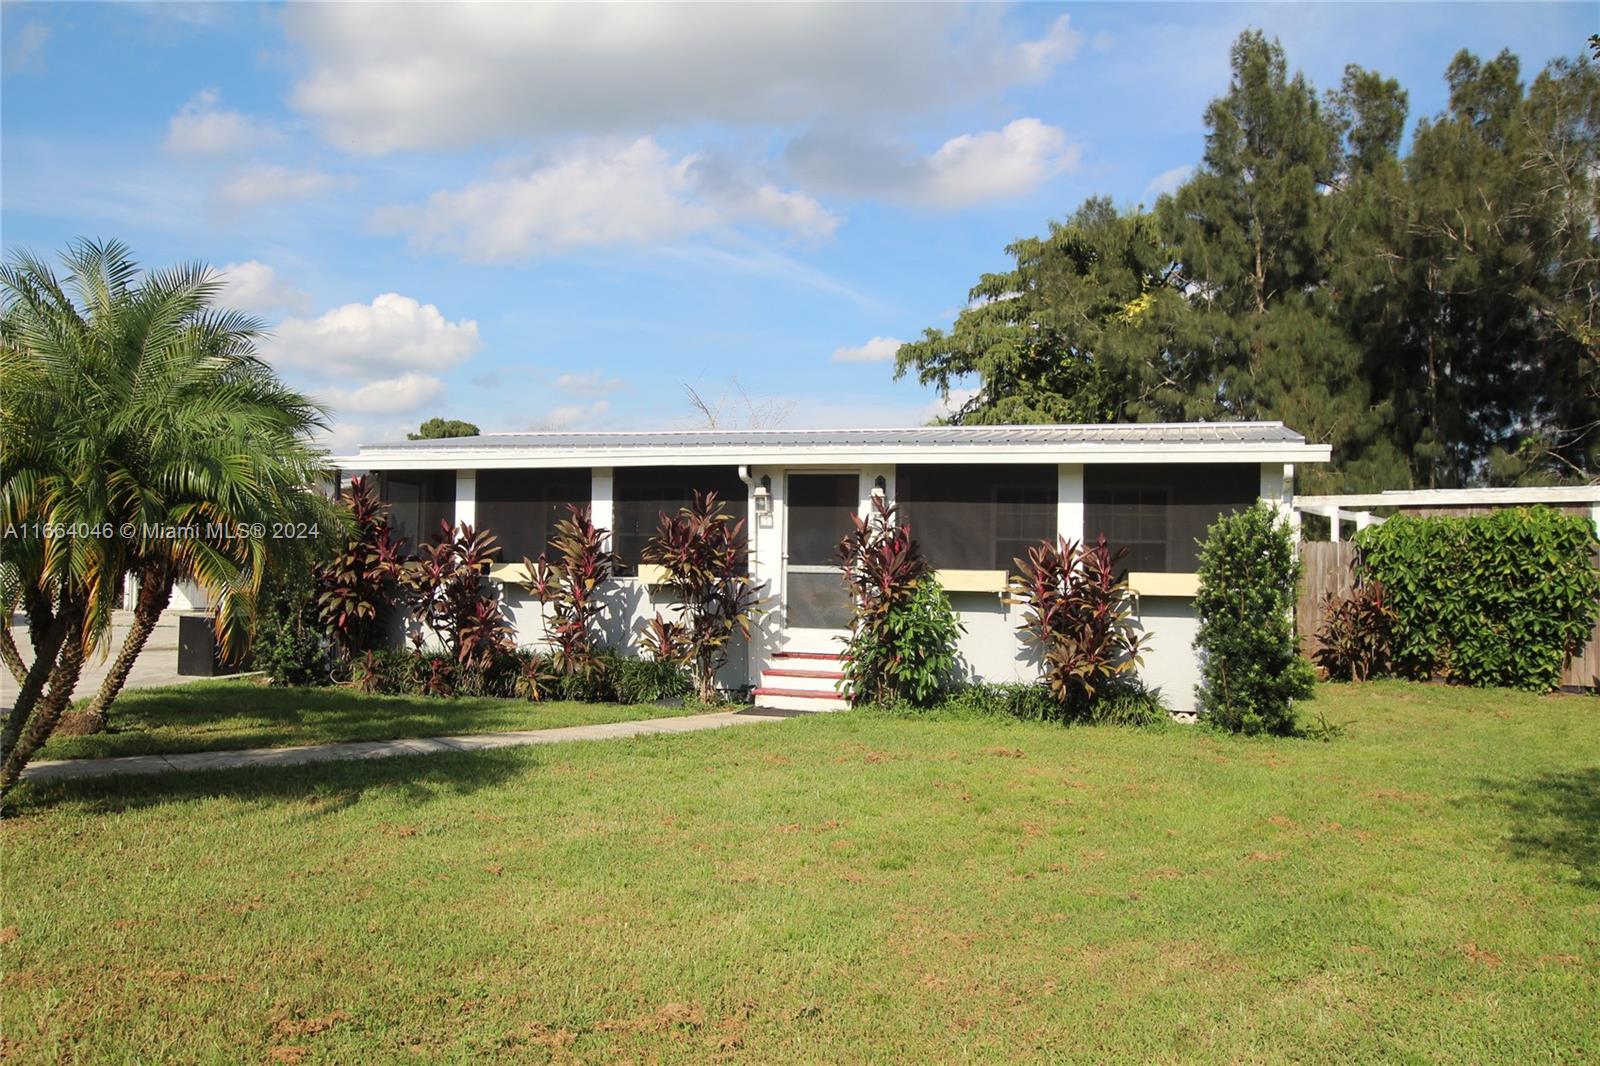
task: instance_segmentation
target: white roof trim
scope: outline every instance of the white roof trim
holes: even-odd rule
[[[1579,486],[1486,488],[1419,490],[1390,490],[1379,493],[1311,496],[1294,496],[1293,506],[1300,509],[1333,508],[1487,506],[1514,506],[1520,504],[1600,504],[1600,485]]]
[[[1217,443],[1160,444],[1140,443],[1111,444],[957,445],[878,447],[716,447],[597,449],[583,448],[475,449],[453,448],[446,451],[364,449],[357,455],[334,457],[331,462],[342,469],[405,470],[724,465],[826,465],[843,466],[924,463],[975,464],[1001,462],[1058,463],[1313,463],[1330,461],[1331,449],[1325,445]]]

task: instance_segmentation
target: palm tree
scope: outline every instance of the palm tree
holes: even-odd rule
[[[188,577],[219,594],[218,635],[234,643],[271,552],[271,539],[249,535],[251,524],[290,520],[306,514],[326,465],[309,436],[326,422],[316,403],[284,387],[253,349],[262,327],[249,316],[210,307],[221,289],[218,275],[198,263],[144,274],[121,243],[76,242],[63,256],[65,282],[43,262],[23,252],[0,268],[0,463],[0,526],[7,538],[0,566],[0,628],[9,629],[11,606],[26,611],[35,657],[0,728],[0,790],[8,789],[53,729],[72,695],[84,657],[102,641],[123,579],[131,571],[142,576],[135,628],[98,703],[102,714],[170,595],[171,582]]]

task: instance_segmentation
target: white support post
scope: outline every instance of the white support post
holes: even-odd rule
[[[1369,511],[1361,511],[1356,513],[1354,517],[1356,531],[1358,532],[1375,524],[1375,516]]]
[[[592,521],[596,527],[607,531],[607,548],[611,546],[612,537],[611,532],[614,528],[614,476],[612,468],[594,467],[591,472],[590,512]]]
[[[1330,522],[1330,541],[1333,543],[1339,543],[1342,538],[1342,533],[1341,526],[1343,517],[1341,510],[1337,507],[1333,507],[1328,511]]]
[[[455,496],[454,521],[457,526],[465,524],[476,526],[476,470],[457,470]]]
[[[1057,534],[1061,537],[1080,542],[1085,538],[1085,490],[1084,467],[1080,464],[1058,464]]]
[[[892,503],[895,499],[896,488],[895,483],[896,468],[892,465],[864,466],[859,474],[859,516],[864,519],[869,519],[873,513],[873,492],[877,477],[883,477],[885,482],[884,491],[888,501]]]

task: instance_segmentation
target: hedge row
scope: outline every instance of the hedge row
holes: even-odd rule
[[[1600,576],[1593,565],[1598,543],[1590,519],[1542,507],[1505,509],[1476,517],[1432,517],[1398,516],[1356,534],[1359,576],[1383,583],[1396,612],[1392,666],[1399,675],[1420,679],[1442,676],[1467,684],[1546,691],[1559,685],[1564,663],[1589,638],[1600,610]]]

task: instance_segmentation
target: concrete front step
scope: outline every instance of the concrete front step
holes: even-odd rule
[[[757,708],[769,708],[792,711],[821,712],[843,711],[849,708],[849,702],[836,692],[817,690],[762,686],[753,690]]]
[[[769,678],[816,679],[831,681],[841,680],[844,676],[842,670],[813,669],[770,668],[762,671],[763,683]]]

